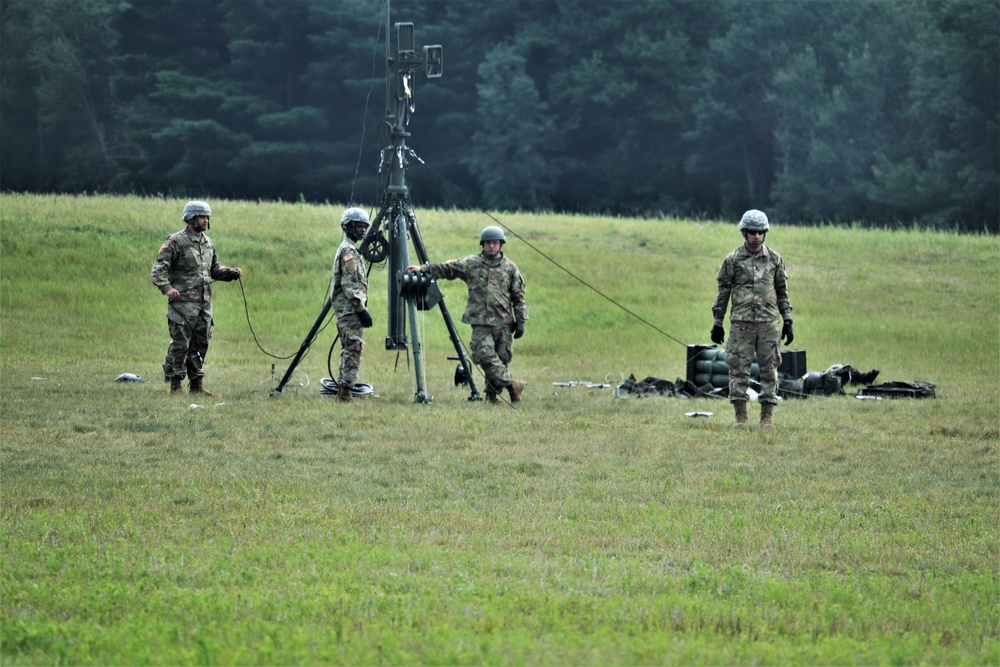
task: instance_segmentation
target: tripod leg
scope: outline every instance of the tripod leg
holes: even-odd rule
[[[424,383],[422,346],[417,329],[417,309],[414,300],[407,300],[407,309],[410,322],[415,375],[416,379],[416,391],[414,398],[414,403],[429,403],[433,400],[425,391]]]
[[[465,353],[460,336],[452,320],[443,295],[438,304],[451,340],[457,355],[464,369],[471,391],[470,400],[481,400],[481,396],[475,383],[472,365]],[[416,222],[415,218],[410,211],[406,210],[410,235],[419,260],[421,264],[429,263],[429,258]]]
[[[324,305],[320,313],[299,349],[292,362],[273,393],[281,393],[283,388],[289,380],[296,367],[310,346],[313,340],[324,321],[332,306],[332,299],[328,299]]]

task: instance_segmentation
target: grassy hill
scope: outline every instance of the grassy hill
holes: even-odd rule
[[[160,367],[168,341],[163,298],[148,280],[151,263],[164,236],[182,227],[178,199],[4,195],[0,201],[0,472],[2,574],[0,656],[5,664],[107,664],[474,663],[485,664],[790,663],[995,664],[1000,658],[998,443],[1000,434],[1000,246],[996,237],[929,232],[787,227],[776,220],[767,242],[787,260],[798,347],[807,351],[809,371],[840,363],[881,370],[880,380],[926,380],[938,383],[935,400],[860,401],[848,396],[783,402],[771,430],[735,430],[728,403],[704,400],[614,398],[613,390],[561,385],[569,380],[617,383],[623,376],[685,377],[685,344],[707,343],[718,263],[742,241],[732,223],[499,214],[509,230],[506,251],[526,277],[530,319],[511,368],[528,386],[518,410],[469,402],[467,389],[453,387],[454,353],[437,309],[419,315],[430,404],[414,404],[413,361],[384,347],[387,296],[384,266],[371,271],[371,314],[361,378],[379,395],[346,408],[319,393],[336,327],[324,328],[282,395],[270,395],[321,309],[340,232],[340,206],[213,201],[212,235],[223,264],[244,268],[243,282],[216,285],[215,332],[207,362],[206,387],[221,394],[209,402],[168,396]],[[470,255],[490,218],[478,212],[416,210],[432,261]],[[464,284],[443,283],[449,308],[463,338]],[[146,384],[114,383],[123,371],[141,374]],[[708,420],[684,417],[691,410],[715,412]]]

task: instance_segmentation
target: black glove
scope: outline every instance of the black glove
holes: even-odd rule
[[[522,337],[524,333],[525,325],[524,320],[517,320],[515,324],[513,331],[513,338],[518,339]]]
[[[782,328],[781,337],[784,341],[786,346],[791,344],[794,338],[793,329],[793,319],[786,319],[784,323]]]
[[[711,339],[714,344],[719,345],[723,345],[725,338],[725,332],[723,327],[719,325],[714,325],[711,332]]]
[[[363,310],[358,312],[358,316],[363,328],[369,328],[372,326],[373,322],[372,318],[370,314],[367,310]]]

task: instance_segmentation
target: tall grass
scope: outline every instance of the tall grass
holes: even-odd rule
[[[318,393],[335,327],[324,328],[283,394],[269,395],[289,362],[265,356],[251,338],[239,283],[217,285],[214,334],[205,383],[219,398],[170,397],[159,378],[167,341],[163,299],[149,283],[149,267],[163,237],[180,227],[181,200],[5,195],[0,203],[0,658],[4,664],[650,664],[996,664],[1000,659],[997,448],[1000,437],[1000,250],[996,238],[932,232],[775,227],[767,241],[787,259],[798,346],[807,351],[810,371],[838,363],[882,370],[881,379],[937,381],[936,400],[860,401],[848,396],[785,402],[776,409],[776,428],[736,430],[726,403],[668,398],[616,399],[610,389],[564,386],[564,381],[685,376],[685,343],[706,343],[718,264],[740,240],[732,224],[553,216],[499,216],[511,231],[506,249],[527,278],[530,319],[512,367],[529,384],[518,410],[468,402],[469,390],[452,386],[453,352],[437,310],[420,314],[431,404],[413,404],[414,374],[405,355],[384,350],[387,275],[373,269],[370,311],[375,315],[360,375],[379,395],[345,408]],[[340,207],[213,201],[213,235],[223,264],[241,266],[250,321],[263,347],[281,357],[295,353],[320,311],[339,234]],[[470,211],[416,211],[432,261],[469,254],[488,219]],[[446,301],[463,336],[464,285],[445,282]],[[149,377],[144,385],[113,382],[122,371]],[[715,412],[708,419],[685,417],[692,410]],[[625,307],[671,337],[633,318]]]

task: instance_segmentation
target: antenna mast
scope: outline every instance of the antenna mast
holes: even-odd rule
[[[423,376],[423,356],[416,323],[416,312],[439,306],[463,372],[464,380],[472,390],[469,400],[481,400],[472,372],[472,367],[436,282],[423,276],[407,275],[405,269],[410,264],[408,246],[411,239],[420,263],[427,263],[429,259],[413,213],[405,172],[411,150],[407,148],[405,140],[410,136],[406,129],[414,109],[414,71],[423,69],[427,78],[441,78],[443,69],[443,48],[439,45],[424,46],[419,54],[414,48],[414,29],[412,23],[396,23],[396,53],[390,51],[389,4],[386,0],[387,44],[386,116],[376,129],[379,138],[390,143],[382,151],[381,167],[389,169],[388,183],[379,212],[358,247],[363,256],[373,264],[388,259],[388,320],[387,350],[407,350],[411,341],[406,336],[406,324],[409,319],[417,387],[413,402],[428,403],[433,399],[425,391]],[[274,393],[280,393],[311,344],[332,306],[332,300],[328,300]]]
[[[423,374],[423,356],[416,323],[417,310],[427,310],[439,306],[466,379],[471,389],[470,400],[481,400],[472,375],[472,367],[464,352],[461,341],[436,282],[406,275],[405,269],[410,264],[408,244],[411,240],[420,263],[427,263],[429,259],[413,211],[405,174],[409,155],[416,155],[406,146],[407,128],[414,109],[414,72],[422,68],[427,78],[440,78],[443,72],[443,48],[439,45],[424,46],[420,52],[415,50],[413,23],[395,23],[396,51],[388,54],[386,116],[376,129],[378,137],[389,145],[382,149],[381,167],[388,168],[388,182],[380,209],[359,247],[359,252],[373,264],[388,259],[388,330],[386,340],[386,350],[407,350],[412,342],[417,388],[414,402],[427,403],[433,399],[425,393]],[[410,337],[406,331],[407,319],[410,325]]]

